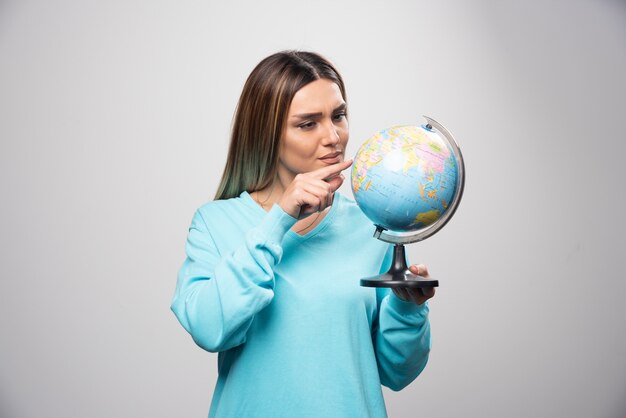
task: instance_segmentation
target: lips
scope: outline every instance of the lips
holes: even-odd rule
[[[320,158],[320,159],[325,160],[332,160],[336,159],[342,155],[342,153],[340,152],[335,152],[326,155]]]

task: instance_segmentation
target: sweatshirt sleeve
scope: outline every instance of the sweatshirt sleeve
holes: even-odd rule
[[[378,325],[374,331],[374,343],[380,378],[382,384],[395,391],[401,390],[414,380],[426,366],[431,345],[430,340],[430,324],[428,320],[428,302],[416,306],[413,302],[406,302],[399,298],[388,289],[377,289],[377,293],[387,292],[380,304],[379,312]]]
[[[429,309],[428,302],[419,305],[404,301],[396,296],[389,288],[376,288],[379,305],[379,313],[378,320],[373,329],[373,337],[380,379],[383,385],[395,391],[399,391],[408,385],[420,374],[427,364],[431,346],[430,324],[428,318]]]
[[[246,334],[256,314],[268,305],[273,298],[274,276],[273,269],[282,256],[281,242],[286,233],[297,220],[284,211],[278,205],[274,205],[258,226],[248,231],[244,238],[244,243],[231,254],[220,254],[214,240],[200,211],[196,211],[189,229],[186,247],[187,256],[179,272],[175,294],[171,305],[171,309],[181,324],[191,335],[196,344],[208,351],[215,352],[223,351],[246,342]]]

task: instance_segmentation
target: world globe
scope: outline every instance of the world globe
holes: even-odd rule
[[[351,178],[351,185],[355,200],[366,216],[379,227],[396,232],[412,232],[421,230],[434,224],[443,217],[451,207],[460,186],[460,163],[453,143],[430,124],[425,124],[420,126],[395,126],[384,129],[372,136],[363,143],[354,159]]]
[[[380,131],[365,141],[359,149],[354,159],[351,175],[351,185],[356,202],[362,211],[376,226],[374,236],[380,240],[394,244],[393,260],[387,272],[377,276],[360,279],[361,285],[371,287],[412,288],[420,289],[438,286],[438,280],[413,274],[408,268],[404,244],[420,241],[429,237],[441,229],[453,215],[461,199],[464,187],[465,172],[462,154],[451,133],[439,123],[425,116],[428,123],[422,125],[394,126]]]

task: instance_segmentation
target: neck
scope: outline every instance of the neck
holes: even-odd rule
[[[262,189],[250,193],[254,200],[264,208],[268,209],[270,208],[281,199],[283,194],[286,189],[288,183],[284,183],[277,177],[270,185]]]
[[[279,171],[271,184],[264,188],[253,192],[251,194],[256,201],[263,207],[269,209],[276,203],[280,201],[286,189],[295,178],[295,174],[283,172]]]

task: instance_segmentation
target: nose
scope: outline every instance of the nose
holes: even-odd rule
[[[333,122],[332,123],[332,120],[327,123],[327,128],[324,137],[325,144],[326,143],[330,145],[335,145],[339,143],[340,141],[340,136],[337,128]]]

